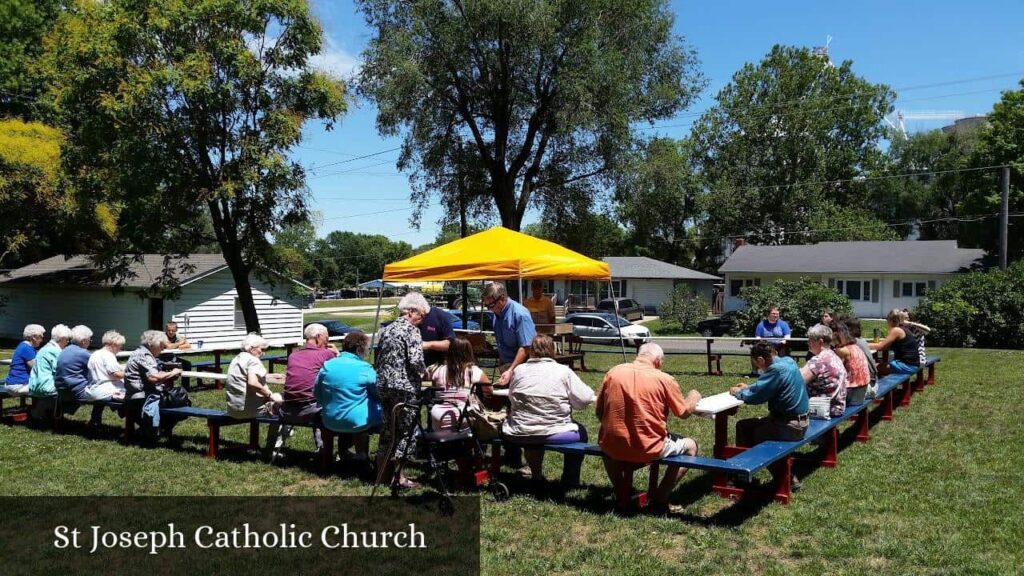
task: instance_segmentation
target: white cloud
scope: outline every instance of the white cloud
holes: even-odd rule
[[[354,77],[361,67],[362,63],[358,57],[346,51],[337,45],[330,37],[325,35],[325,40],[322,53],[309,57],[309,63],[311,67],[328,73],[338,78],[347,80]]]

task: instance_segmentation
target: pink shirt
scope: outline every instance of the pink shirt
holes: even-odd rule
[[[314,345],[308,344],[302,348],[293,352],[288,358],[283,397],[285,402],[299,405],[315,402],[313,390],[319,371],[327,361],[337,357],[332,350],[325,348],[319,348]]]

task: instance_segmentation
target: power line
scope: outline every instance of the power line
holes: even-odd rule
[[[387,210],[365,213],[348,215],[325,218],[321,219],[324,221],[352,218],[357,217],[370,216],[382,214],[413,210],[413,207],[405,207],[407,208],[402,208]]]
[[[351,169],[334,172],[330,172],[317,175],[315,170],[313,170],[315,175],[309,178],[310,180],[350,173],[358,173],[358,171],[395,162],[398,159],[393,159]],[[317,168],[317,170],[322,169],[323,166]]]
[[[401,146],[392,148],[347,159],[317,166],[316,169],[321,169],[326,167],[344,164],[371,157],[377,156],[391,152],[396,151],[401,149]]]

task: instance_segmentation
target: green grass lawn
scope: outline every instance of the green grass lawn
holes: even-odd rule
[[[894,421],[874,423],[869,444],[844,443],[836,469],[797,466],[804,485],[788,506],[736,504],[711,493],[709,476],[690,471],[674,494],[674,503],[684,507],[681,516],[621,518],[611,515],[612,494],[600,460],[588,457],[584,465],[585,490],[552,490],[543,502],[525,494],[525,486],[507,469],[503,479],[513,487],[514,498],[500,504],[482,494],[482,568],[484,574],[775,574],[1016,574],[1024,563],[1019,542],[1024,530],[1019,498],[1024,492],[1024,444],[1020,439],[1024,389],[1019,383],[1024,352],[934,349],[944,357],[937,371],[937,384],[914,398],[911,407],[898,409]],[[207,428],[198,420],[183,421],[176,430],[181,446],[145,449],[116,442],[118,418],[108,412],[106,437],[90,438],[73,422],[63,436],[19,426],[0,426],[0,475],[8,495],[366,495],[371,485],[346,475],[323,479],[315,474],[310,433],[300,430],[292,440],[287,465],[272,468],[252,456],[227,456],[215,462],[204,458]],[[708,395],[724,390],[750,368],[745,358],[727,357],[723,363],[730,377],[703,376],[703,356],[671,357],[666,365],[686,389],[693,387]],[[712,446],[712,421],[696,418],[672,421],[672,431],[696,437],[706,453]],[[613,354],[588,354],[585,381],[597,389],[604,371],[622,358]],[[223,407],[224,392],[212,390],[192,394],[197,406]],[[230,427],[223,430],[225,445],[245,443],[246,427]],[[598,429],[592,408],[578,414],[596,440]],[[545,474],[557,479],[562,457],[549,454]],[[746,406],[741,415],[761,415],[764,410]],[[636,486],[646,486],[645,472],[637,472]],[[84,422],[88,412],[81,409],[74,422]]]
[[[340,320],[348,325],[366,332],[371,332],[374,327],[374,316],[365,316],[339,315],[332,313],[314,313],[312,314],[305,314],[303,319],[304,323],[315,322],[325,320]],[[382,310],[379,322],[384,322],[393,319],[391,312],[392,308],[387,310]]]
[[[378,299],[375,297],[371,298],[358,298],[344,299],[322,300],[316,300],[314,308],[328,308],[354,306],[364,306],[377,305]],[[383,306],[398,304],[399,298],[395,297],[386,297],[381,300]]]

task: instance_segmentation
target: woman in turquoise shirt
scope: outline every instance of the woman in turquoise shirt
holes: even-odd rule
[[[354,436],[351,441],[355,446],[357,460],[368,460],[369,432],[379,427],[382,421],[381,406],[376,387],[376,373],[373,366],[363,360],[369,345],[369,338],[363,332],[353,332],[346,335],[342,343],[341,353],[337,358],[327,361],[319,373],[314,389],[314,396],[322,409],[321,416],[324,426],[334,432]],[[339,450],[344,450],[345,443],[339,443]]]

